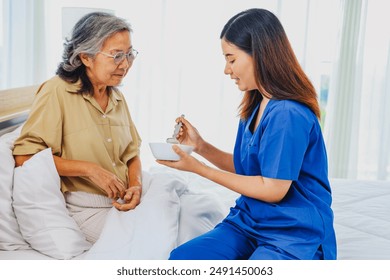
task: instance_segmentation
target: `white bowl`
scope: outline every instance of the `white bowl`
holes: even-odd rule
[[[188,154],[189,154],[193,151],[193,147],[188,145],[176,144],[167,143],[161,142],[155,142],[153,143],[149,143],[150,148],[154,157],[159,160],[163,160],[178,161],[180,158],[178,154],[176,154],[172,148],[173,145],[176,145],[181,149]]]

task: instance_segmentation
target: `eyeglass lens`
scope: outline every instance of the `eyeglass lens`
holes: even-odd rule
[[[128,61],[131,62],[136,58],[138,52],[135,50],[133,50],[128,53],[118,52],[120,53],[115,54],[114,58],[114,62],[117,64],[120,64],[126,57]]]

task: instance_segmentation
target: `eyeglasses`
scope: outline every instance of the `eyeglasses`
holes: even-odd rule
[[[137,56],[138,55],[138,51],[134,49],[133,49],[126,53],[125,53],[121,51],[113,55],[111,54],[99,51],[98,53],[100,53],[106,56],[113,58],[116,65],[118,65],[123,62],[124,59],[126,58],[129,63],[132,63]]]

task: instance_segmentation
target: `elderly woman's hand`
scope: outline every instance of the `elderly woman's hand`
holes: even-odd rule
[[[140,202],[142,193],[142,187],[140,186],[131,186],[126,190],[126,194],[123,198],[123,203],[117,201],[113,201],[113,206],[117,209],[121,211],[126,211],[134,209]]]
[[[113,199],[122,198],[125,196],[125,192],[126,190],[124,182],[114,174],[101,167],[97,165],[94,165],[90,174],[88,178],[107,194],[108,197]]]

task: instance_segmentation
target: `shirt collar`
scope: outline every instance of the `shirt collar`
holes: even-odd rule
[[[76,93],[81,87],[81,80],[79,80],[75,83],[68,83],[66,90],[71,93]],[[117,102],[122,100],[122,96],[121,96],[116,88],[112,88],[111,95],[110,93],[110,98],[113,102],[115,106],[116,105],[119,103]],[[92,95],[85,93],[83,93],[82,96],[87,100],[91,100],[92,96]]]
[[[122,101],[122,96],[121,96],[116,88],[112,88],[111,94],[110,94],[109,98],[109,102],[106,111],[106,113],[112,110],[113,107],[118,105],[118,101]],[[79,80],[75,83],[68,83],[66,90],[70,93],[76,93],[81,87],[81,80]],[[92,94],[83,93],[82,96],[84,99],[88,101],[95,107],[99,110],[101,110],[97,103],[93,98]]]
[[[81,81],[80,79],[75,83],[68,82],[66,88],[64,89],[70,93],[76,93],[81,87]]]
[[[120,101],[122,100],[122,96],[121,96],[116,88],[112,88],[111,94],[110,97],[114,104],[117,105],[119,100]]]

